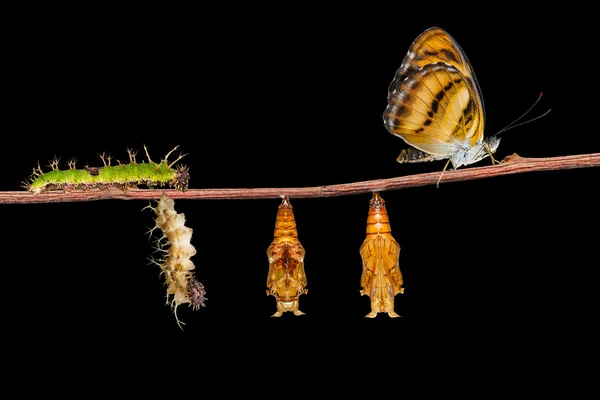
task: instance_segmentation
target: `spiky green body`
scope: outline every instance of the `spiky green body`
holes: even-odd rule
[[[125,190],[131,187],[135,187],[139,184],[143,184],[149,187],[169,185],[183,191],[187,189],[189,177],[187,170],[183,167],[174,169],[164,161],[160,163],[150,162],[134,163],[94,168],[59,170],[54,170],[44,173],[40,173],[28,184],[27,189],[36,194],[52,190],[89,190],[94,188],[105,189],[115,187]]]

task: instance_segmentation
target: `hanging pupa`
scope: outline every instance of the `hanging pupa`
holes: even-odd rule
[[[299,296],[308,292],[304,267],[305,250],[299,241],[292,207],[287,196],[284,196],[281,204],[279,205],[275,223],[274,240],[268,248],[267,253],[269,264],[269,269],[267,281],[267,295],[275,296],[277,304],[277,311],[271,316],[278,317],[282,316],[283,312],[289,311],[298,316],[305,314],[299,310]]]
[[[362,260],[361,295],[368,295],[371,300],[371,312],[365,316],[373,319],[379,313],[386,312],[391,317],[400,317],[394,310],[394,304],[395,294],[404,293],[402,276],[399,265],[400,246],[391,234],[391,228],[385,204],[379,193],[375,192],[370,200],[367,221],[366,237],[360,249],[360,253]]]

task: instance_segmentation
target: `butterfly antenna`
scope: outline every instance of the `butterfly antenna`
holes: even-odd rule
[[[500,130],[493,136],[498,136],[499,134],[504,132],[508,130],[522,125],[527,123],[532,122],[545,116],[552,110],[550,109],[543,114],[531,119],[517,124],[517,122],[521,120],[524,117],[537,105],[541,98],[544,92],[541,92],[538,98],[529,108],[529,109],[516,119]]]

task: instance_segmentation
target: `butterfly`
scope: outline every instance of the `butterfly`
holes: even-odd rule
[[[388,88],[388,105],[383,114],[383,118],[386,129],[391,133],[402,138],[411,148],[402,150],[397,160],[400,164],[448,159],[444,169],[451,163],[454,169],[477,162],[489,156],[493,163],[499,163],[493,157],[501,141],[497,135],[484,137],[485,113],[483,98],[472,67],[465,54],[456,41],[443,29],[433,26],[420,34],[411,45],[408,51]]]

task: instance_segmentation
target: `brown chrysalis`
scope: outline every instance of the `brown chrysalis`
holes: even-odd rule
[[[391,229],[385,203],[377,191],[370,200],[367,221],[366,237],[360,249],[360,253],[363,263],[361,279],[361,295],[368,295],[371,300],[371,312],[366,317],[374,318],[378,313],[385,312],[391,317],[400,317],[394,310],[394,304],[395,294],[404,293],[402,276],[399,265],[400,246],[391,234]]]
[[[299,241],[292,207],[287,196],[284,196],[277,213],[273,241],[267,250],[267,254],[269,262],[269,269],[267,281],[267,295],[275,296],[277,303],[277,311],[272,315],[279,318],[284,312],[289,311],[297,315],[305,314],[299,310],[299,296],[308,292],[306,288],[307,282],[304,269],[304,262],[305,250]]]

